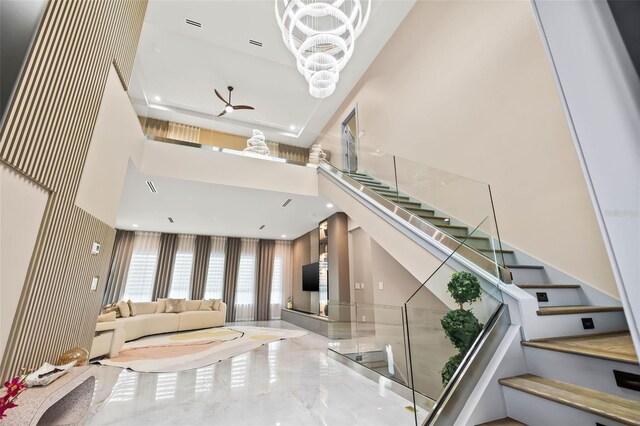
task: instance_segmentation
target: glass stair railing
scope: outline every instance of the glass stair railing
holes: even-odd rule
[[[358,154],[357,170],[347,171],[325,161],[320,163],[319,168],[354,191],[359,192],[377,203],[383,208],[426,234],[449,253],[456,251],[456,255],[493,277],[494,284],[511,282],[511,274],[506,265],[514,252],[502,249],[490,186],[481,182],[390,154],[361,147]]]

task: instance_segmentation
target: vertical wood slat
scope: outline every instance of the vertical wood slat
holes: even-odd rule
[[[7,113],[0,135],[0,159],[48,189],[50,195],[0,369],[0,377],[8,377],[22,367],[38,367],[43,361],[55,362],[61,353],[77,344],[90,349],[116,231],[76,206],[75,200],[110,65],[115,63],[126,86],[130,78],[148,0],[50,0],[48,4]],[[102,248],[99,255],[93,257],[90,252],[92,241],[100,241]],[[91,278],[100,276],[98,292],[90,292]]]

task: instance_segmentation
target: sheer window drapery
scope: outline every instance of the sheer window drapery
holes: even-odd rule
[[[210,254],[205,291],[205,299],[222,299],[223,295],[224,281],[225,251],[226,251],[226,237],[212,236],[211,239]]]
[[[258,239],[242,239],[241,251],[236,288],[235,304],[236,310],[235,321],[245,321],[254,320],[256,308],[256,262],[258,243]]]
[[[178,243],[169,292],[169,298],[190,298],[190,294],[191,280],[194,256],[195,242],[196,235],[178,235]]]
[[[276,241],[271,291],[270,308],[270,315],[271,319],[281,319],[281,309],[286,303],[285,298],[289,297],[292,277],[292,246],[290,241]]]
[[[124,289],[123,299],[137,302],[150,301],[152,296],[159,249],[160,233],[148,232],[136,232],[134,238],[133,251]]]

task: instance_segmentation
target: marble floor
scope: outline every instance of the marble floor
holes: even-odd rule
[[[415,425],[414,413],[406,408],[412,404],[386,387],[384,380],[378,383],[364,377],[327,355],[327,346],[331,340],[310,332],[303,337],[270,343],[255,350],[203,368],[175,373],[139,373],[112,367],[98,366],[99,372],[87,425],[199,425],[204,424],[223,425]],[[241,324],[298,329],[294,325],[279,321],[243,323]],[[427,413],[418,410],[418,422]]]

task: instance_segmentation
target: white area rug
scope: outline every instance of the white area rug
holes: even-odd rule
[[[172,372],[188,370],[205,366],[221,361],[254,349],[271,342],[284,339],[299,337],[305,335],[307,331],[245,326],[230,326],[155,336],[149,337],[126,343],[120,351],[118,357],[100,360],[99,364],[129,369],[140,372]]]

